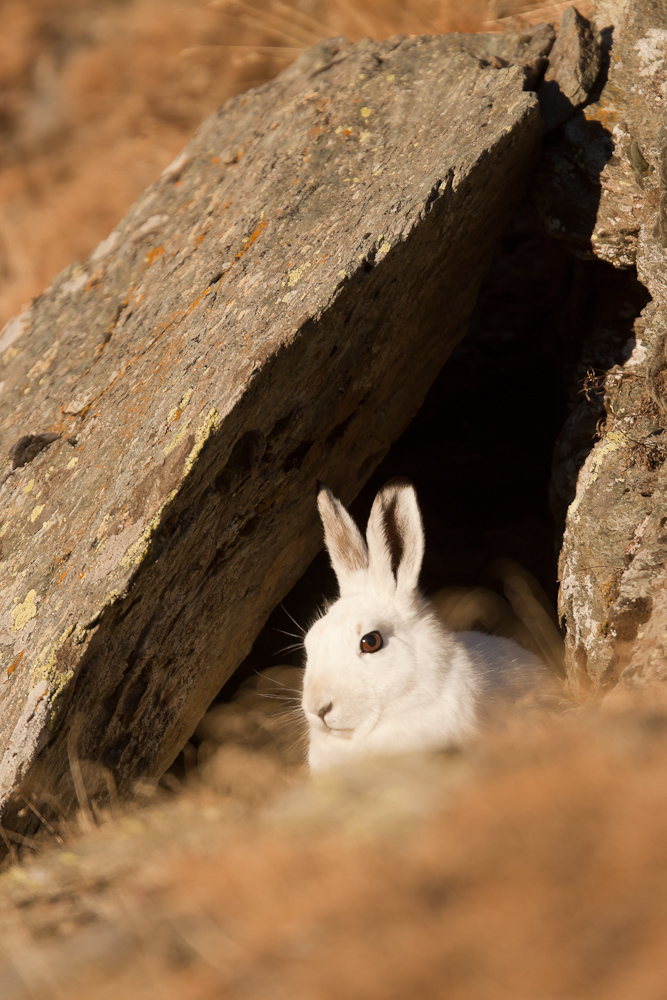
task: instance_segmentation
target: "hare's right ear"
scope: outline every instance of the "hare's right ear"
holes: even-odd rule
[[[325,542],[335,574],[338,580],[341,596],[350,586],[357,573],[368,568],[368,550],[359,530],[349,514],[342,504],[324,484],[318,482],[317,503],[324,530]]]

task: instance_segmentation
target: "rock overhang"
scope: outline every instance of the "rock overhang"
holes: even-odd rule
[[[318,533],[308,484],[319,474],[349,499],[418,407],[430,382],[464,329],[482,273],[501,231],[518,182],[536,156],[543,127],[521,65],[492,65],[445,38],[351,44],[331,40],[311,50],[273,83],[236,98],[205,122],[193,140],[82,267],[70,268],[3,333],[2,443],[0,653],[4,792],[10,794],[40,756],[37,780],[67,797],[70,752],[112,771],[122,786],[165,767],[226,675],[242,658],[263,618],[317,549]],[[21,467],[12,468],[11,447],[27,436],[54,436]]]

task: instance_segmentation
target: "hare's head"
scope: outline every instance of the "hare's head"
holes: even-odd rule
[[[344,743],[365,741],[390,721],[394,728],[428,681],[424,663],[441,633],[419,592],[418,583],[424,548],[422,521],[414,488],[407,481],[392,480],[376,496],[369,519],[365,541],[346,509],[324,485],[318,489],[318,505],[324,528],[326,546],[339,583],[340,597],[310,629],[305,639],[307,657],[302,704],[311,731],[310,761],[312,769],[320,769],[320,758],[353,756]]]

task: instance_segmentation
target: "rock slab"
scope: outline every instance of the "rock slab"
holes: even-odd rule
[[[571,5],[563,14],[557,38],[549,56],[549,64],[538,92],[542,114],[548,129],[554,128],[567,120],[573,111],[586,103],[599,75],[601,67],[601,51],[596,29]]]
[[[589,252],[619,268],[633,268],[652,299],[634,323],[634,334],[619,362],[607,372],[604,382],[605,424],[579,475],[576,495],[569,509],[560,563],[560,615],[566,630],[567,666],[571,679],[603,689],[619,681],[633,685],[667,678],[667,256],[665,213],[667,182],[667,124],[663,108],[667,93],[667,6],[663,0],[640,2],[599,3],[596,21],[610,39],[608,79],[599,100],[566,125],[563,145],[551,155],[568,157],[575,134],[581,139],[580,173],[572,167],[570,177],[576,189],[587,194]],[[597,173],[597,196],[588,182]],[[563,235],[567,239],[573,231],[564,224]],[[575,244],[583,230],[574,228]]]
[[[83,265],[70,268],[1,333],[0,452],[4,459],[0,480],[0,799],[7,828],[24,828],[31,817],[17,814],[15,791],[64,810],[115,785],[123,795],[143,780],[154,781],[173,759],[218,689],[247,653],[267,614],[294,583],[321,544],[314,500],[315,481],[322,478],[349,502],[416,411],[428,387],[463,332],[483,273],[539,147],[542,129],[535,95],[524,90],[526,34],[518,58],[494,64],[445,39],[393,39],[383,43],[327,41],[310,50],[271,84],[237,97],[204,122],[194,139]]]

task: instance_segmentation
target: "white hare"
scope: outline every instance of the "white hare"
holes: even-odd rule
[[[310,629],[305,638],[307,659],[301,703],[309,726],[309,764],[312,772],[323,771],[367,754],[398,753],[456,746],[475,734],[490,704],[501,695],[516,695],[534,685],[536,678],[549,673],[540,660],[513,641],[476,632],[450,632],[417,587],[424,549],[422,520],[414,488],[405,480],[393,480],[377,494],[368,521],[366,542],[344,506],[327,487],[319,485],[317,500],[329,556],[339,584],[340,597]]]

